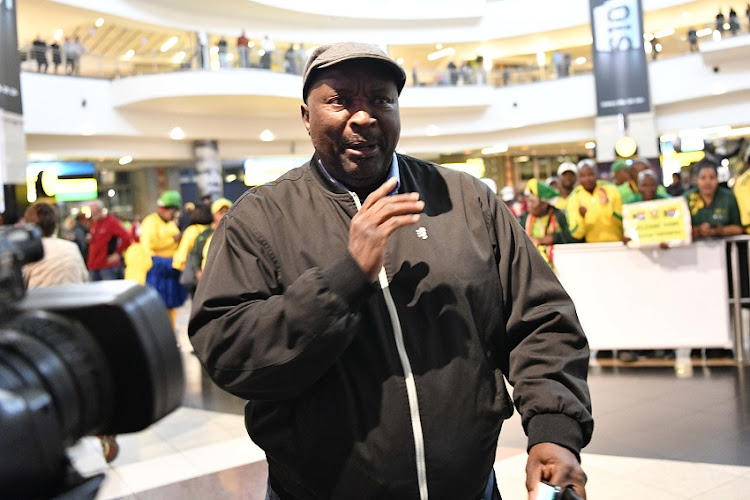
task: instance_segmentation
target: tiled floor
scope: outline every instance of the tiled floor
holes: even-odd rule
[[[674,365],[618,367],[592,366],[589,377],[596,424],[593,440],[581,456],[588,478],[588,499],[688,499],[713,500],[750,499],[750,367],[708,366],[695,361],[676,370]],[[97,498],[160,499],[264,499],[267,472],[263,452],[247,438],[242,419],[243,402],[219,390],[202,373],[199,363],[190,353],[190,346],[185,334],[187,314],[186,307],[178,316],[179,339],[185,362],[187,390],[184,406],[141,433],[120,436],[121,455],[108,467],[101,457],[98,440],[87,437],[70,452],[81,472],[105,471],[107,476]],[[525,440],[517,414],[504,425],[495,466],[504,500],[526,500],[525,481]]]

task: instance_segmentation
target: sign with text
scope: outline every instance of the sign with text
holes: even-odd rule
[[[593,38],[593,56],[598,116],[606,116],[650,111],[650,98],[646,56],[643,43],[643,21],[641,0],[590,0],[591,14],[591,26]]]
[[[623,205],[623,224],[624,236],[629,239],[628,246],[635,248],[654,246],[660,246],[663,242],[670,246],[678,246],[690,244],[692,240],[692,230],[690,213],[685,199],[681,197],[670,198]]]

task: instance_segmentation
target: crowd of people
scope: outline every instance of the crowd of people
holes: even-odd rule
[[[645,159],[637,158],[630,161],[618,160],[610,165],[611,182],[603,179],[596,161],[586,158],[577,163],[565,162],[560,165],[555,176],[542,181],[532,178],[517,193],[511,185],[501,189],[501,197],[520,222],[549,265],[554,269],[554,245],[568,243],[628,242],[629,238],[623,232],[623,205],[683,195],[691,215],[692,240],[750,234],[750,145],[743,155],[743,167],[736,177],[732,189],[719,182],[718,165],[707,157],[691,166],[687,186],[681,173],[675,173],[668,189],[663,185],[655,168]],[[642,352],[620,351],[619,356],[622,361],[634,361]],[[660,246],[665,249],[669,246],[664,243]]]
[[[48,73],[49,67],[49,63],[50,55],[52,61],[54,74],[58,74],[61,65],[63,65],[65,74],[76,75],[80,74],[80,57],[87,52],[78,36],[71,38],[66,38],[61,47],[56,39],[49,46],[38,34],[31,46],[30,58],[36,62],[38,72]]]
[[[269,35],[264,35],[257,52],[257,62],[252,62],[254,45],[243,30],[236,40],[236,59],[235,63],[230,56],[230,47],[226,37],[222,36],[217,43],[217,52],[219,60],[219,68],[226,69],[231,67],[248,68],[257,68],[270,70],[274,64],[278,64],[281,70],[286,73],[300,75],[307,57],[303,44],[290,44],[283,55],[283,59],[279,60],[274,56],[277,52],[275,43],[270,39]]]

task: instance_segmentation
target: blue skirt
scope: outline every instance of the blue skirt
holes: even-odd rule
[[[165,305],[169,309],[179,307],[186,301],[187,295],[187,290],[179,282],[181,272],[172,267],[172,258],[168,258],[152,256],[153,265],[146,275],[146,283],[155,289],[162,299]]]

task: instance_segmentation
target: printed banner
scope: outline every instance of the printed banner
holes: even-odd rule
[[[593,43],[592,47],[598,116],[604,116],[651,111],[649,84],[643,34],[643,22],[641,0],[590,0]]]
[[[624,236],[630,239],[628,246],[634,248],[657,246],[665,243],[671,246],[689,245],[692,241],[692,231],[690,214],[686,200],[681,197],[671,198],[623,205],[623,222]]]

